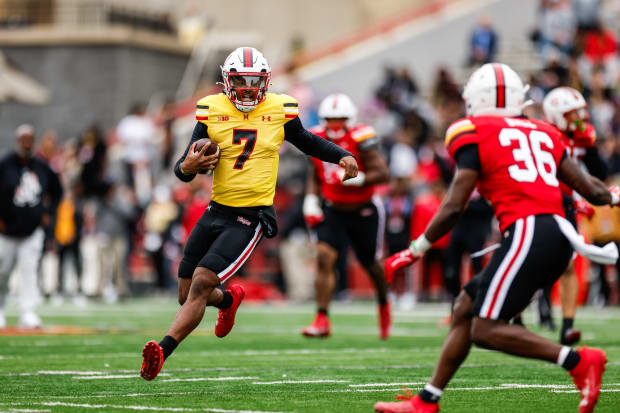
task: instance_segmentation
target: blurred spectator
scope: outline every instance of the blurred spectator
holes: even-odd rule
[[[554,62],[566,63],[568,57],[571,53],[573,48],[573,43],[577,27],[577,22],[572,5],[570,0],[541,0],[539,35],[538,39],[542,60],[544,65]]]
[[[584,54],[579,60],[579,70],[582,75],[582,78],[587,87],[590,85],[590,74],[593,67],[599,67],[604,73],[605,83],[605,87],[611,87],[617,83],[617,64],[618,50],[616,35],[613,31],[606,28],[601,23],[597,23],[592,30],[590,30],[585,34],[584,45]]]
[[[99,126],[93,123],[83,134],[79,145],[78,154],[78,158],[82,165],[80,180],[81,188],[80,192],[84,197],[103,196],[105,188],[104,176],[107,148],[103,140],[103,136]]]
[[[389,192],[385,198],[386,226],[385,239],[389,256],[408,247],[410,239],[411,216],[413,209],[413,191],[411,179],[416,169],[417,162],[415,154],[412,148],[402,143],[398,143],[392,147],[391,160],[389,166],[392,179]],[[410,311],[416,302],[409,276],[409,269],[403,268],[396,273],[392,286],[392,290],[396,296],[395,302],[401,311]]]
[[[176,118],[176,107],[173,101],[169,100],[164,105],[162,112],[162,120],[163,138],[161,151],[162,161],[162,165],[165,170],[169,170],[174,156],[174,138],[173,129]]]
[[[73,190],[69,189],[64,191],[64,196],[58,207],[55,219],[53,223],[53,230],[56,249],[58,256],[58,280],[56,296],[52,299],[59,300],[62,294],[67,294],[66,274],[70,262],[72,264],[77,278],[77,285],[74,297],[74,302],[79,305],[85,304],[85,299],[82,293],[82,259],[80,250],[80,246],[82,229],[82,215]]]
[[[131,223],[137,215],[135,194],[128,187],[121,185],[109,185],[106,191],[105,196],[97,206],[96,215],[96,231],[98,240],[100,267],[100,277],[97,294],[103,296],[104,301],[111,303],[117,301],[119,297],[127,297],[129,293],[128,282],[128,275],[126,271],[127,254],[128,254]]]
[[[40,295],[38,279],[38,266],[43,248],[44,231],[56,209],[62,196],[62,189],[58,177],[45,162],[33,157],[35,140],[34,129],[31,125],[21,125],[16,132],[16,148],[0,160],[0,327],[6,327],[6,321],[4,313],[5,301],[8,294],[8,283],[11,272],[17,266],[19,274],[19,298],[20,314],[19,325],[23,327],[40,327],[42,323],[35,311],[40,301]]]
[[[490,16],[486,15],[480,15],[478,22],[471,35],[470,42],[470,51],[469,62],[470,66],[480,65],[494,61],[495,54],[497,49],[497,35],[493,29]]]
[[[578,27],[579,29],[584,31],[591,30],[595,28],[600,19],[601,0],[573,0],[574,15],[577,17]]]
[[[155,154],[156,139],[156,129],[154,124],[150,117],[146,116],[145,110],[142,104],[136,103],[132,108],[129,114],[121,120],[118,125],[116,133],[123,148],[123,159],[125,166],[127,183],[133,188],[141,206],[145,206],[149,202],[151,187],[151,169]]]
[[[180,219],[180,210],[176,203],[173,201],[171,192],[169,188],[163,185],[159,185],[155,187],[152,201],[146,209],[145,214],[145,228],[147,232],[144,241],[144,247],[150,254],[154,264],[157,275],[156,286],[160,291],[168,291],[172,285],[171,266],[171,262],[166,255],[166,249],[167,243],[173,234],[171,234],[173,223]]]

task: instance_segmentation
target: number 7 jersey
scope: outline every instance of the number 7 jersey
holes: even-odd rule
[[[245,113],[240,111],[233,105],[224,93],[203,97],[197,104],[196,119],[208,126],[208,137],[220,147],[220,159],[213,176],[212,199],[221,204],[234,207],[269,206],[273,204],[279,161],[278,151],[284,139],[284,124],[298,116],[298,105],[296,100],[290,96],[268,93],[266,98],[253,111]]]
[[[477,186],[481,195],[491,203],[503,231],[517,220],[531,215],[550,214],[564,215],[562,204],[562,196],[557,175],[557,169],[565,153],[565,146],[557,129],[546,122],[531,119],[490,116],[479,116],[461,119],[450,126],[446,132],[445,142],[451,156],[455,158],[459,149],[472,144],[477,145],[480,164],[479,176]]]

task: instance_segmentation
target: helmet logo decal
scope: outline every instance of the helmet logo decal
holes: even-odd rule
[[[506,91],[504,78],[504,74],[502,68],[500,64],[493,64],[494,71],[496,79],[496,108],[502,108],[506,107]]]
[[[253,58],[252,53],[253,55],[252,50],[250,47],[246,47],[245,49],[244,47],[243,59],[243,63],[244,67],[252,67]]]

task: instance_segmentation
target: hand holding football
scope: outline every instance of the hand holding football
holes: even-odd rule
[[[205,145],[210,144],[206,149],[204,152],[204,156],[212,155],[217,153],[218,149],[218,145],[210,140],[209,138],[201,138],[195,142],[194,151],[195,152],[201,152]]]

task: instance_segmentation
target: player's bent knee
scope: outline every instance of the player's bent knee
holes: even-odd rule
[[[214,272],[206,268],[202,267],[197,267],[192,278],[189,294],[190,299],[193,298],[207,298],[214,288],[220,284],[220,280]]]
[[[178,301],[180,305],[183,305],[187,299],[191,285],[191,279],[189,278],[179,278],[178,283]]]
[[[453,310],[453,316],[452,325],[454,326],[462,323],[471,319],[472,315],[473,302],[469,295],[463,290],[462,290],[457,297],[454,303]]]
[[[470,337],[473,343],[480,347],[485,348],[493,348],[493,327],[497,321],[483,318],[475,317],[472,323],[470,334]]]

